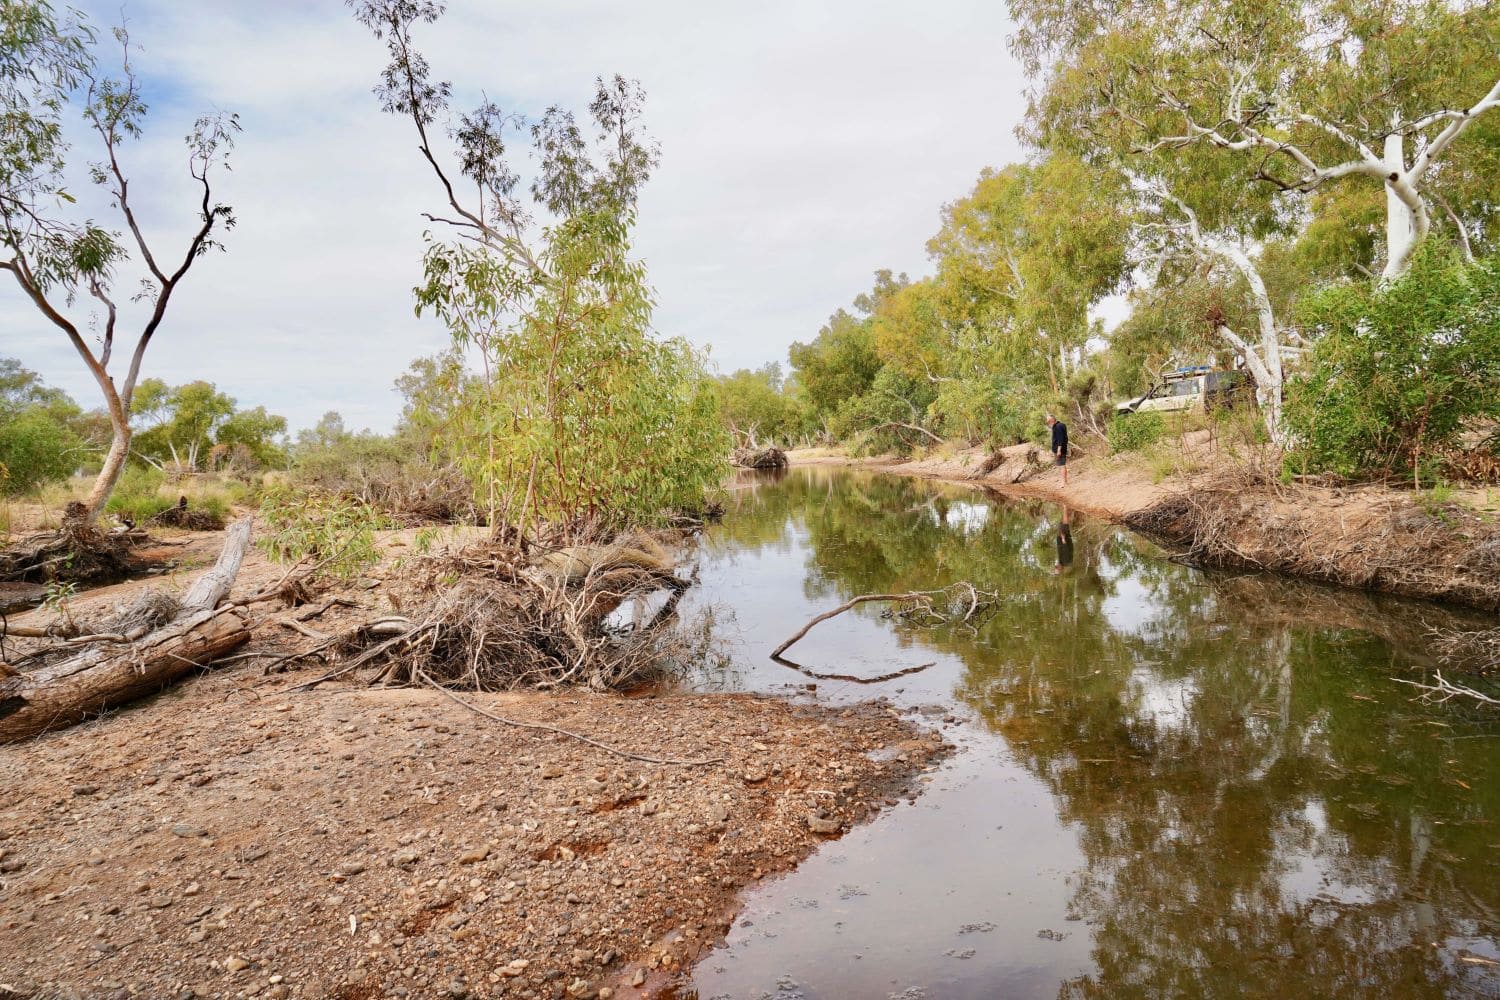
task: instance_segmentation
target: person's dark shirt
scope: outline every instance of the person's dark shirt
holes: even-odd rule
[[[1065,524],[1060,527],[1056,540],[1057,556],[1057,565],[1061,568],[1066,568],[1072,565],[1074,558],[1074,546],[1069,526]]]
[[[1066,424],[1059,420],[1053,422],[1052,429],[1051,446],[1054,453],[1066,456],[1068,449],[1068,433]]]

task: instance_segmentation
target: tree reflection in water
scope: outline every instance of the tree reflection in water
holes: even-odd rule
[[[1456,617],[1440,609],[1272,578],[1205,574],[1168,562],[1151,546],[1095,520],[1071,513],[1066,529],[1071,566],[1061,565],[1062,510],[892,477],[803,468],[773,486],[732,492],[729,515],[707,543],[719,552],[806,552],[805,593],[814,602],[841,602],[858,593],[932,589],[962,580],[1003,594],[1004,608],[978,630],[924,630],[903,636],[906,641],[959,657],[965,665],[955,693],[1054,794],[1062,821],[1075,829],[1087,863],[1072,879],[1071,912],[1092,934],[1095,970],[1061,985],[1062,997],[1500,995],[1500,765],[1496,730],[1455,711],[1417,705],[1389,678],[1422,666],[1425,627]]]

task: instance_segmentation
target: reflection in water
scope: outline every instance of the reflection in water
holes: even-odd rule
[[[848,471],[796,469],[782,481],[732,493],[729,516],[705,541],[702,590],[754,626],[723,685],[775,690],[801,678],[764,658],[769,647],[812,615],[860,593],[934,589],[962,580],[1002,593],[1002,610],[978,629],[900,630],[871,611],[846,613],[803,639],[798,657],[866,679],[920,660],[939,659],[933,670],[875,686],[821,684],[819,698],[887,696],[911,706],[935,702],[971,720],[957,730],[965,751],[916,806],[886,815],[751,900],[743,926],[696,973],[702,996],[885,996],[912,987],[928,997],[1039,996],[1044,997],[1500,995],[1500,733],[1453,710],[1416,705],[1388,677],[1422,667],[1421,634],[1450,614],[1437,608],[1257,576],[1207,575],[1162,559],[1149,544],[1064,509]],[[827,899],[832,921],[796,901]],[[854,874],[865,880],[855,897],[837,891]],[[963,935],[960,924],[1005,932]]]
[[[1073,517],[1073,510],[1063,505],[1057,530],[1056,548],[1057,552],[1057,561],[1053,571],[1060,573],[1065,571],[1072,566],[1074,557],[1074,548],[1071,528]]]

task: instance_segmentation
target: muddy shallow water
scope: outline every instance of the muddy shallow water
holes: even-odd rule
[[[833,702],[883,697],[941,727],[960,748],[920,796],[824,848],[791,875],[756,888],[722,946],[699,963],[691,998],[882,998],[1257,996],[1500,996],[1500,728],[1453,706],[1424,706],[1392,676],[1421,676],[1426,627],[1456,620],[1440,608],[1271,578],[1204,573],[1170,562],[1147,541],[1051,504],[1020,504],[974,491],[847,470],[810,468],[738,482],[725,521],[706,536],[692,601],[719,609],[719,630],[732,637],[726,661],[692,679],[699,689],[778,691]],[[879,684],[821,678],[770,661],[768,652],[810,618],[860,593],[933,589],[961,579],[1003,595],[996,613],[976,628],[905,629],[870,604],[819,625],[787,654],[808,672],[866,678],[932,665]]]

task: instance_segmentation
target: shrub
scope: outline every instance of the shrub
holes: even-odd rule
[[[959,437],[971,443],[986,441],[998,445],[1016,444],[1026,438],[1026,419],[1034,405],[1034,395],[1022,384],[1002,374],[986,377],[955,378],[941,383],[931,409],[945,435]]]
[[[23,411],[0,421],[0,495],[15,496],[31,492],[42,484],[67,478],[79,464],[81,440],[70,428],[40,408]]]
[[[379,561],[380,555],[375,543],[375,531],[385,526],[383,519],[371,506],[355,499],[279,485],[266,490],[260,513],[265,528],[257,544],[270,557],[284,563],[310,559],[318,564],[316,575],[342,579],[351,579]]]
[[[517,273],[513,263],[471,246],[431,244],[426,260],[426,283],[417,289],[419,312],[432,311],[448,325],[455,350],[475,352],[483,361],[479,373],[450,368],[439,376],[442,431],[435,439],[472,486],[477,505],[525,531],[540,523],[569,523],[587,519],[616,524],[659,521],[685,509],[701,511],[726,470],[731,443],[719,407],[718,389],[702,355],[680,339],[658,339],[649,328],[651,297],[642,266],[628,259],[628,220],[605,213],[577,214],[549,228],[545,256],[552,274]]]
[[[173,505],[175,498],[169,499],[160,492],[166,477],[161,471],[149,466],[139,465],[128,465],[122,474],[106,505],[105,511],[138,524],[145,522]]]
[[[1305,374],[1290,387],[1286,416],[1296,446],[1289,460],[1305,471],[1328,471],[1351,477],[1409,474],[1418,485],[1441,453],[1453,447],[1467,423],[1500,415],[1500,256],[1469,264],[1449,248],[1424,244],[1406,275],[1386,285],[1356,283],[1329,288],[1307,300],[1301,312],[1302,324],[1318,336]]]
[[[472,523],[480,519],[467,482],[455,467],[430,460],[431,441],[407,428],[387,437],[368,432],[348,432],[330,413],[316,429],[303,433],[295,450],[291,481],[305,490],[332,496],[341,496],[368,505],[397,524]]]
[[[931,439],[920,433],[897,427],[876,428],[886,424],[921,425],[921,414],[925,413],[935,396],[930,384],[904,374],[889,366],[881,369],[866,393],[845,399],[829,420],[829,430],[836,438],[851,442],[851,451],[858,456],[888,453],[909,454],[915,446],[932,444]]]
[[[1153,411],[1117,415],[1108,425],[1107,436],[1112,449],[1116,453],[1142,450],[1160,441],[1166,433],[1166,424],[1161,414]]]

